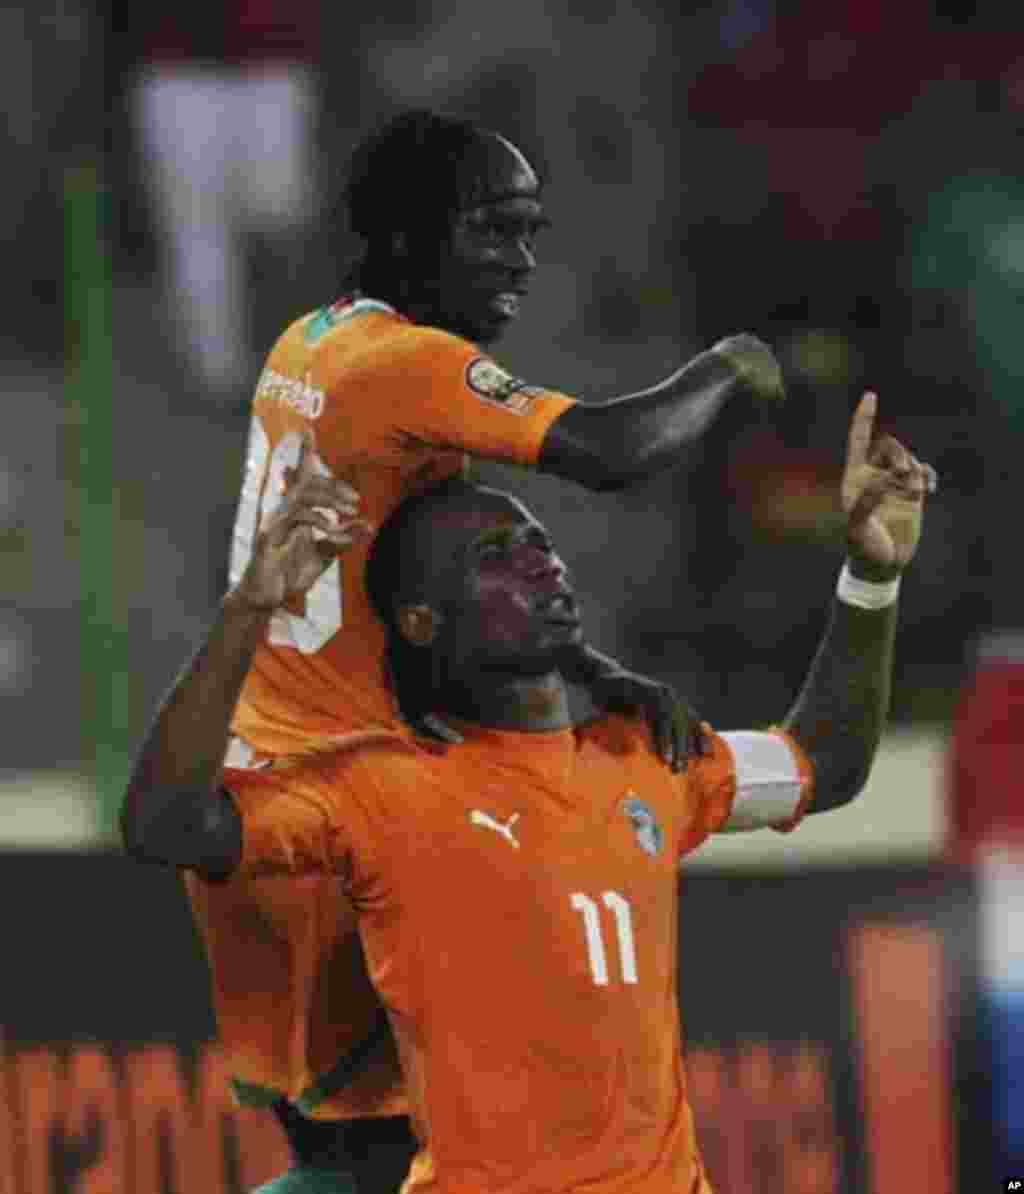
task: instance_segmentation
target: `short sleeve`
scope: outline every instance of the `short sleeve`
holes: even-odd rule
[[[390,341],[388,349],[345,376],[346,402],[358,402],[360,429],[370,442],[362,446],[378,458],[386,459],[391,451],[410,440],[440,449],[459,450],[484,458],[531,466],[536,464],[546,433],[557,417],[576,402],[566,395],[529,384],[513,376],[468,341],[439,330],[411,326]]]
[[[702,755],[691,760],[685,772],[673,777],[680,789],[680,797],[689,807],[689,817],[682,836],[679,852],[680,856],[695,849],[711,834],[720,830],[731,814],[736,793],[736,776],[733,756],[722,736],[712,732],[705,726]]]
[[[367,813],[351,783],[344,766],[333,766],[328,770],[319,759],[294,766],[253,771],[225,769],[221,784],[232,797],[242,820],[242,854],[238,872],[249,875],[283,873],[295,874],[334,873],[348,879],[370,861],[373,837]]]
[[[705,732],[705,754],[691,761],[687,772],[677,777],[692,811],[683,837],[680,854],[694,849],[712,833],[745,831],[768,827],[784,833],[797,827],[813,800],[813,766],[798,744],[781,729],[762,731]]]

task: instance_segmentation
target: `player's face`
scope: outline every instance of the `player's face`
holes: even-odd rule
[[[465,665],[492,669],[498,667],[529,674],[552,670],[557,664],[558,653],[581,640],[582,632],[579,607],[565,567],[544,527],[532,518],[519,516],[492,521],[471,539],[462,556],[464,566],[462,595],[457,602],[453,628],[459,660]]]
[[[455,218],[449,243],[442,251],[437,289],[445,327],[484,345],[497,339],[510,321],[516,318],[536,264],[536,242],[539,231],[548,225],[539,197],[541,182],[519,150],[499,137],[492,137],[482,141],[473,156],[463,164],[463,205]]]

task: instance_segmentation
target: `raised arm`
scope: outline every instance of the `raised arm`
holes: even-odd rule
[[[547,430],[537,467],[598,491],[618,489],[646,479],[678,462],[680,452],[703,435],[731,395],[745,389],[761,400],[779,401],[784,395],[781,372],[771,348],[753,336],[742,334],[722,340],[651,389],[600,403],[578,403],[562,413]]]
[[[935,473],[889,435],[872,440],[877,401],[874,394],[865,394],[852,419],[841,497],[848,520],[848,556],[832,607],[829,625],[802,690],[782,725],[800,745],[813,763],[815,794],[811,812],[827,811],[848,802],[861,790],[867,780],[888,711],[899,578],[917,550],[926,495],[937,487]]]
[[[126,850],[140,860],[195,868],[209,877],[223,877],[236,867],[241,853],[241,823],[230,798],[218,787],[232,716],[255,651],[274,611],[295,595],[305,592],[331,563],[338,548],[350,546],[354,534],[367,527],[355,517],[358,497],[346,483],[319,475],[309,435],[289,493],[256,537],[250,564],[238,585],[224,598],[208,636],[166,698],[138,756],[122,805],[121,826]]]

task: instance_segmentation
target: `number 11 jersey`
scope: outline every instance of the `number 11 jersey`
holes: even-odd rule
[[[244,796],[242,874],[329,875],[355,905],[371,978],[395,1029],[415,1129],[423,1149],[404,1188],[407,1194],[533,1194],[586,1189],[591,1194],[708,1194],[687,1096],[677,1000],[677,871],[679,858],[719,829],[792,824],[810,797],[814,777],[796,745],[783,734],[711,735],[707,753],[677,776],[658,758],[643,723],[610,716],[573,732],[518,733],[460,725],[466,741],[440,755],[399,737],[307,760],[289,771],[228,772],[227,790]]]

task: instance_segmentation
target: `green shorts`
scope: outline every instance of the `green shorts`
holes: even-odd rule
[[[286,1173],[253,1191],[252,1194],[358,1194],[354,1178],[348,1171],[322,1168],[306,1165],[296,1165]]]

